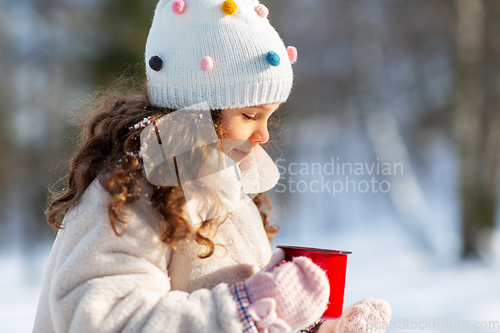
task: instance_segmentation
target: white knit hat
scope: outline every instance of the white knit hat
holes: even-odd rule
[[[292,88],[293,78],[292,63],[296,61],[297,52],[294,47],[286,47],[277,32],[270,24],[267,18],[268,10],[256,0],[159,0],[147,42],[145,55],[149,97],[152,105],[172,109],[178,109],[206,101],[212,110],[253,106],[286,101]]]

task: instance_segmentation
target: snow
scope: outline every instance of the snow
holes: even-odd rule
[[[452,323],[467,323],[469,329],[460,329],[465,332],[500,332],[500,329],[472,329],[474,322],[497,322],[500,327],[500,232],[496,232],[491,240],[492,253],[478,262],[462,262],[456,257],[460,247],[457,190],[458,165],[456,148],[443,132],[436,131],[425,149],[424,164],[415,166],[415,174],[409,182],[419,181],[427,208],[416,227],[398,217],[390,194],[358,193],[325,194],[287,192],[290,207],[283,208],[287,214],[278,220],[282,229],[273,244],[313,246],[353,251],[349,257],[344,307],[364,298],[370,297],[383,298],[391,304],[393,311],[392,318],[400,327],[386,331],[454,332]],[[399,130],[387,115],[384,121],[373,124],[374,118],[367,117],[368,126],[358,124],[347,126],[327,115],[299,121],[284,132],[283,142],[294,148],[285,161],[287,166],[295,162],[314,162],[329,163],[334,156],[342,162],[372,164],[379,157],[398,162],[405,160],[405,177],[415,157],[401,149],[384,151],[384,142],[378,146],[376,140],[384,137],[392,143],[386,148],[393,148],[395,143],[404,143],[404,134],[412,128],[418,108],[411,97],[414,75],[409,54],[387,59],[390,65],[387,80],[393,84],[387,92],[392,103],[392,111],[403,126]],[[0,333],[30,332],[32,328],[45,267],[52,244],[44,244],[27,255],[13,249],[0,253]],[[21,42],[15,47],[19,54],[33,54],[32,50],[47,50],[47,41],[51,44],[50,30],[44,21],[37,19],[35,9],[25,1],[4,1],[12,6],[6,16],[12,38]],[[422,63],[427,64],[425,77],[428,82],[428,103],[438,109],[451,94],[452,80],[446,59],[430,55],[436,59]],[[322,58],[328,59],[327,73],[339,77],[346,76],[353,65],[349,45],[342,39],[327,49]],[[7,233],[9,238],[18,237],[23,231],[20,219],[7,219],[18,228]],[[317,175],[294,176],[295,182],[303,180],[309,184],[320,179]],[[32,142],[38,137],[31,132],[16,131],[30,135],[18,138],[22,144]],[[345,110],[344,114],[354,119],[362,112],[354,107]],[[25,124],[27,110],[21,110],[14,125]],[[309,31],[301,25],[292,26],[297,34]],[[435,51],[445,43],[437,38],[431,48]],[[373,8],[362,5],[360,15],[367,15]],[[20,78],[26,78],[27,66],[17,70]],[[404,178],[398,176],[389,180],[395,185]],[[91,5],[96,1],[67,0]],[[365,128],[379,131],[371,134],[371,142]],[[43,73],[38,73],[37,82],[44,82]],[[59,28],[62,40],[70,37]],[[302,6],[309,6],[307,1],[296,1]],[[311,66],[314,70],[323,71],[322,66]],[[424,323],[424,329],[410,326]],[[432,329],[426,324],[439,322]],[[33,32],[44,38],[32,38]],[[148,124],[146,118],[137,126]],[[369,180],[358,176],[357,182]],[[81,52],[80,47],[70,52]],[[414,192],[407,190],[403,196]],[[303,70],[311,69],[303,64]],[[397,156],[385,156],[397,152]],[[372,102],[368,94],[365,99]]]
[[[300,237],[301,233],[278,235],[274,244],[302,245],[349,250],[353,252],[349,257],[345,293],[344,308],[360,299],[372,297],[385,299],[391,304],[393,312],[392,321],[399,325],[399,329],[388,329],[387,332],[398,332],[402,330],[430,332],[453,332],[452,325],[465,322],[471,327],[475,321],[500,321],[500,266],[498,261],[467,263],[442,261],[410,245],[406,234],[393,229],[368,229],[363,233],[318,234],[314,237]],[[14,254],[0,256],[0,266],[2,270],[0,277],[0,333],[31,332],[36,311],[43,273],[51,246],[44,246],[39,249],[36,255],[31,257]],[[411,329],[411,325],[424,325],[426,321],[430,324],[436,321],[435,329]],[[470,330],[461,329],[465,332],[498,332],[498,330]],[[440,327],[446,321],[449,329]]]
[[[411,246],[407,236],[396,229],[374,230],[367,229],[365,233],[349,234],[342,233],[337,235],[328,234],[321,236],[320,232],[314,239],[298,237],[299,233],[291,237],[277,237],[275,244],[283,244],[329,248],[352,251],[348,258],[348,263],[344,302],[344,309],[353,303],[364,298],[382,298],[390,303],[393,311],[392,318],[394,329],[388,329],[387,332],[397,332],[406,330],[422,332],[455,332],[454,325],[458,325],[466,332],[500,332],[500,266],[497,259],[486,262],[460,262],[444,261],[433,255]],[[497,329],[485,329],[477,330],[471,329],[476,321],[480,324],[496,322]]]
[[[45,246],[37,247],[36,254],[28,256],[17,253],[4,254],[0,256],[0,265],[1,269],[0,278],[0,333],[32,332],[32,330],[42,282],[43,272],[47,262],[50,246],[46,243]]]
[[[428,332],[455,332],[458,326],[462,332],[500,332],[500,231],[494,232],[492,238],[483,242],[492,244],[490,254],[475,262],[462,261],[457,257],[460,250],[460,233],[453,157],[445,154],[451,147],[441,139],[442,144],[435,146],[436,154],[430,157],[429,171],[420,181],[427,204],[427,211],[417,226],[403,222],[389,193],[340,193],[334,197],[330,193],[270,192],[277,215],[271,217],[281,228],[273,245],[298,245],[352,251],[348,261],[344,308],[361,299],[370,297],[386,299],[391,305],[393,326],[387,333],[403,331]],[[44,270],[52,244],[47,244],[32,251],[32,255],[22,255],[12,249],[10,254],[0,253],[0,333],[31,332],[35,315]],[[370,164],[378,158],[357,129],[338,129],[339,138],[325,137],[312,149],[300,148],[301,140],[290,143],[302,153],[290,156],[279,165],[286,167],[292,163],[315,162],[328,163],[333,156],[343,162]],[[296,181],[317,181],[320,175],[295,175],[290,173],[285,176]],[[306,135],[313,133],[317,124],[330,123],[326,118],[312,123],[312,129],[297,131]],[[474,322],[485,325],[496,324],[498,329],[473,329]],[[365,179],[358,176],[357,181]]]

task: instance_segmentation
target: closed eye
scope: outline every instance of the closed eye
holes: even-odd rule
[[[244,117],[249,120],[254,119],[256,118],[254,117],[252,117],[245,114],[243,114]]]

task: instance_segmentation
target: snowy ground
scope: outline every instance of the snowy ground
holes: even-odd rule
[[[0,275],[0,333],[31,332],[35,316],[41,285],[43,273],[48,257],[50,250],[50,245],[38,249],[37,254],[32,256],[23,256],[11,253],[0,255],[0,262],[1,271]]]
[[[393,329],[388,329],[387,332],[411,331],[416,332],[455,332],[460,327],[462,332],[500,332],[500,266],[497,257],[481,263],[466,263],[438,261],[429,257],[429,255],[409,246],[407,237],[389,231],[377,233],[373,231],[354,236],[344,235],[338,237],[318,235],[313,241],[295,238],[288,241],[278,239],[279,244],[283,243],[349,250],[353,252],[348,259],[348,268],[346,282],[344,308],[360,299],[372,297],[385,299],[391,304],[393,313],[392,318]],[[496,325],[497,329],[472,329],[476,321],[481,325]]]
[[[500,322],[500,265],[493,259],[486,263],[452,263],[431,259],[428,255],[411,247],[405,236],[385,231],[378,234],[373,231],[351,236],[343,234],[338,236],[327,235],[314,237],[314,244],[319,247],[331,247],[353,251],[348,260],[348,268],[345,299],[345,307],[362,298],[373,297],[382,298],[390,302],[393,310],[393,319],[396,329],[390,329],[386,332],[412,331],[417,332],[454,332],[453,327],[459,323],[462,332],[499,332],[500,329],[471,329],[475,321],[487,325],[491,321]],[[49,247],[41,247],[37,256],[28,259],[24,256],[6,255],[0,256],[0,266],[2,270],[0,277],[0,332],[4,333],[27,332],[31,331],[36,310],[43,268],[46,263]],[[276,239],[275,244],[312,245],[313,238],[299,238],[297,232],[293,238],[285,233]],[[465,322],[470,329],[463,329]],[[435,322],[434,329],[430,329]]]

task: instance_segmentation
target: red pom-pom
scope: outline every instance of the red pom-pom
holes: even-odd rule
[[[289,57],[289,59],[291,63],[292,64],[296,63],[297,59],[298,53],[296,48],[292,46],[288,46],[287,48],[287,52]]]
[[[180,0],[177,0],[173,2],[172,6],[172,10],[174,14],[180,14],[184,13],[185,9],[186,9],[186,5],[184,1]]]

